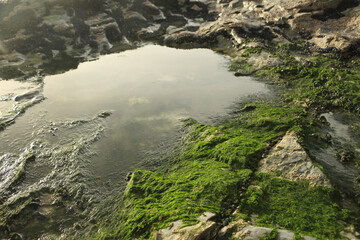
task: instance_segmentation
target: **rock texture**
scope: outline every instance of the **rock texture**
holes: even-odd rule
[[[262,159],[259,164],[259,171],[278,175],[286,179],[293,181],[307,180],[311,183],[309,184],[315,186],[320,186],[331,187],[330,182],[321,170],[313,164],[311,160],[305,151],[298,142],[298,138],[294,132],[288,132],[282,139],[282,140],[273,147],[266,158]]]
[[[171,224],[171,227],[154,232],[153,238],[156,240],[188,240],[192,239],[194,240],[211,239],[215,239],[218,231],[220,227],[220,225],[214,222],[208,220],[215,216],[215,214],[206,211],[203,215],[198,218],[200,222],[196,225],[184,227],[183,221],[177,221]]]
[[[137,41],[161,41],[167,29],[178,28],[195,31],[208,17],[208,7],[204,2],[190,1],[180,1],[174,0],[170,1],[158,0],[124,0],[120,1],[112,0],[62,0],[58,1],[50,0],[15,0],[0,3],[0,77],[4,79],[1,68],[5,66],[13,66],[19,69],[26,75],[37,69],[41,69],[40,64],[59,58],[70,57],[77,61],[91,59],[115,47],[121,50],[137,45]],[[13,56],[17,56],[15,62]]]
[[[185,41],[188,39],[199,42],[208,42],[217,38],[217,36],[221,35],[232,40],[235,45],[244,44],[248,38],[257,38],[268,41],[287,42],[298,39],[308,40],[313,46],[313,50],[324,52],[325,51],[333,51],[342,53],[344,56],[358,54],[359,50],[360,35],[358,18],[360,9],[358,5],[358,1],[342,0],[319,1],[311,0],[292,1],[284,0],[240,1],[242,0],[219,0],[213,10],[219,16],[216,21],[208,22],[202,24],[197,32],[179,31],[175,34],[171,35],[166,38],[169,43]]]
[[[238,239],[251,240],[259,239],[268,235],[272,233],[273,231],[274,230],[270,228],[258,227],[249,225],[245,227],[240,231],[235,234],[234,237]]]
[[[9,56],[15,53],[28,57],[40,59],[51,59],[57,56],[59,52],[64,52],[70,56],[83,57],[90,53],[106,51],[116,45],[131,44],[135,41],[147,40],[163,42],[173,46],[209,46],[232,47],[245,44],[249,38],[254,38],[269,42],[287,42],[299,39],[307,40],[312,46],[313,50],[322,51],[341,52],[343,56],[359,54],[360,33],[359,22],[360,7],[357,0],[302,0],[298,1],[280,0],[220,0],[216,1],[208,0],[199,1],[185,0],[124,0],[120,1],[110,0],[75,0],[15,0],[1,3],[0,14],[0,55],[4,55],[2,65],[21,65],[21,62],[10,61]]]
[[[222,226],[211,219],[215,217],[215,214],[206,211],[202,216],[199,217],[199,223],[192,226],[183,227],[183,223],[182,220],[171,223],[169,228],[160,230],[154,232],[153,237],[156,240],[215,240],[229,239],[252,240],[260,239],[269,235],[275,231],[271,228],[261,227],[253,225],[249,222],[247,222],[240,218],[226,226],[220,227]],[[287,230],[277,230],[277,240],[295,240],[295,234]],[[316,238],[304,236],[304,239],[309,240],[316,240]]]

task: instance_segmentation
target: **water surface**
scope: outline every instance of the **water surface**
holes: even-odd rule
[[[22,156],[31,152],[36,156],[36,160],[25,165],[25,179],[18,183],[14,191],[5,188],[9,185],[3,184],[4,191],[13,199],[21,193],[32,191],[41,185],[53,188],[61,186],[78,195],[87,195],[92,199],[97,198],[99,202],[104,195],[119,184],[125,184],[124,177],[127,172],[138,167],[141,160],[147,157],[144,153],[156,150],[163,143],[171,144],[177,135],[182,119],[191,117],[201,122],[210,123],[213,116],[224,115],[232,104],[250,95],[259,94],[270,94],[265,84],[248,77],[235,77],[228,69],[229,59],[206,49],[182,50],[150,45],[134,50],[103,56],[97,60],[80,64],[78,68],[62,74],[46,77],[43,92],[45,100],[27,110],[15,123],[0,133],[0,172],[15,172],[22,167]],[[97,114],[106,111],[112,112],[111,116],[104,118]],[[42,214],[52,211],[38,211]],[[42,195],[39,199],[46,198]]]
[[[212,116],[226,114],[230,105],[244,96],[269,92],[264,83],[257,82],[249,77],[235,77],[232,73],[227,71],[228,59],[207,49],[181,50],[158,46],[146,46],[140,49],[104,56],[96,61],[83,63],[76,69],[63,74],[46,77],[44,89],[45,101],[29,110],[17,123],[2,134],[4,139],[16,139],[16,145],[13,141],[0,147],[0,152],[26,145],[31,139],[34,129],[45,122],[53,122],[72,119],[89,118],[104,110],[110,110],[114,112],[107,122],[106,137],[102,138],[93,148],[98,157],[94,157],[96,174],[104,178],[120,171],[127,171],[140,160],[138,155],[139,151],[153,147],[160,143],[163,139],[175,134],[181,119],[191,117],[202,122],[209,122]],[[59,141],[63,133],[57,131],[56,136],[49,137],[48,141]]]

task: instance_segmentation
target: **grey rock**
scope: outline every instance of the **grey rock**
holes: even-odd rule
[[[216,214],[209,212],[204,212],[203,214],[198,217],[198,219],[199,221],[204,223],[205,222],[209,221],[210,220],[214,217],[216,216]]]
[[[280,173],[281,177],[293,181],[308,180],[312,186],[320,186],[331,187],[330,182],[322,171],[317,167],[313,164],[310,158],[305,151],[298,142],[298,138],[294,132],[288,132],[279,143],[276,144],[270,151],[267,157],[266,157],[259,162],[259,172],[266,172],[271,174]]]
[[[14,97],[14,101],[18,101],[17,102],[27,99],[31,99],[38,95],[40,92],[40,90],[38,89],[34,89],[36,90],[32,90],[21,94]]]
[[[240,231],[235,234],[235,238],[240,238],[246,240],[254,240],[263,237],[272,233],[273,229],[269,228],[259,227],[249,225],[247,226],[246,226]]]
[[[316,238],[308,236],[304,236],[304,238],[303,236],[304,240],[316,240]]]
[[[232,223],[231,223],[228,225],[221,228],[218,233],[218,237],[221,238],[228,235],[233,232],[239,231],[245,227],[248,223],[247,223],[242,219],[240,219],[236,221]]]
[[[170,227],[166,229],[162,229],[153,233],[153,238],[157,240],[194,240],[211,239],[215,239],[218,231],[220,227],[217,223],[210,221],[204,222],[191,226],[183,227],[183,221],[177,221],[172,223]]]
[[[278,230],[278,235],[277,239],[280,240],[293,240],[295,236],[296,235],[292,232],[285,230]]]

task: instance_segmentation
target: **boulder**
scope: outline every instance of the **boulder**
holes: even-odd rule
[[[122,38],[122,34],[115,19],[105,13],[100,13],[100,14],[93,16],[89,18],[84,22],[89,28],[89,39],[90,39],[97,44],[97,46],[101,48],[108,49],[112,47],[111,43],[117,42],[121,40]]]
[[[294,181],[308,180],[312,186],[322,186],[331,188],[330,182],[323,172],[317,167],[313,164],[310,158],[306,152],[301,146],[298,142],[298,138],[295,132],[287,132],[280,142],[275,145],[270,151],[268,155],[259,162],[259,167],[258,171],[267,173],[280,175],[282,177],[289,180]]]

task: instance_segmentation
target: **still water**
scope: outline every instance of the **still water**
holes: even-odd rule
[[[16,171],[21,167],[21,158],[29,152],[36,155],[36,160],[26,165],[24,180],[11,185],[11,174],[7,174],[7,181],[3,175],[3,185],[0,189],[6,193],[4,198],[15,199],[17,195],[37,190],[40,186],[55,188],[60,185],[65,188],[76,189],[76,194],[86,194],[99,197],[118,185],[125,184],[124,177],[127,172],[138,167],[141,160],[146,159],[146,152],[156,151],[162,143],[171,143],[178,133],[182,119],[191,117],[201,122],[210,123],[213,117],[226,114],[232,104],[254,94],[270,94],[265,84],[248,77],[236,77],[228,71],[229,59],[206,49],[181,50],[151,45],[133,50],[104,56],[97,60],[80,64],[78,68],[65,73],[46,77],[43,92],[45,100],[29,109],[10,126],[0,134],[0,173]],[[105,118],[98,114],[105,111],[113,113]]]

